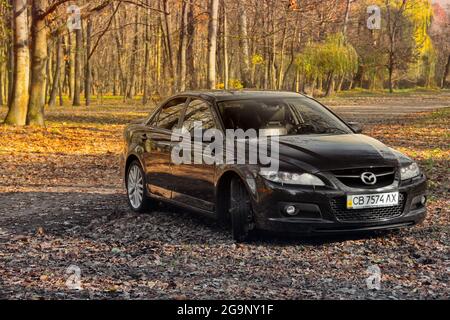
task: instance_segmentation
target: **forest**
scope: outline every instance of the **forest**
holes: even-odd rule
[[[42,0],[0,0],[0,299],[25,300],[131,300],[166,299],[175,300],[245,299],[298,300],[389,300],[448,299],[450,295],[449,250],[450,199],[449,195],[450,51],[450,0]],[[428,179],[427,214],[423,223],[402,229],[333,236],[323,233],[315,237],[257,234],[246,243],[235,243],[229,226],[204,217],[191,210],[160,202],[149,212],[138,214],[130,209],[123,171],[124,130],[148,119],[167,97],[182,91],[210,89],[239,91],[247,89],[295,91],[313,97],[348,123],[358,121],[366,135],[414,160]],[[360,146],[336,147],[330,139],[327,145],[361,159]],[[366,144],[373,154],[382,154],[372,141]],[[375,274],[379,287],[367,285]],[[295,150],[317,146],[306,142]],[[146,146],[151,146],[150,140],[137,136]],[[325,154],[320,161],[334,163]],[[217,194],[230,195],[227,188]]]
[[[0,105],[8,105],[9,111],[3,122],[13,125],[45,125],[44,109],[58,105],[89,106],[93,98],[101,100],[110,96],[121,97],[123,101],[140,100],[143,104],[156,103],[173,92],[200,89],[237,89],[250,88],[304,92],[313,96],[329,96],[337,92],[361,88],[371,90],[394,90],[414,87],[441,88],[448,86],[447,79],[450,67],[450,32],[448,11],[437,3],[426,0],[265,0],[261,1],[209,0],[96,0],[92,1],[36,0],[0,0]]]

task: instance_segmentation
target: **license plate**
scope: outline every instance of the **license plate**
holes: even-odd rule
[[[399,203],[399,192],[394,192],[390,193],[375,194],[361,195],[351,195],[347,196],[347,209],[362,209],[369,208],[388,207],[397,206]]]

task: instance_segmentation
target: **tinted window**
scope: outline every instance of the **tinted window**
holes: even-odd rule
[[[171,130],[175,128],[178,124],[179,120],[187,99],[185,98],[177,98],[167,103],[155,118],[154,122],[156,127]]]
[[[183,128],[191,132],[194,128],[194,123],[201,123],[202,128],[206,130],[208,129],[215,128],[215,122],[208,103],[202,100],[194,100],[189,103],[185,116],[183,124]]]
[[[312,134],[348,134],[353,132],[346,125],[329,111],[318,103],[313,100],[306,98],[263,98],[259,99],[231,101],[219,103],[219,109],[226,129],[244,129],[267,130],[270,132],[277,132],[281,135]]]

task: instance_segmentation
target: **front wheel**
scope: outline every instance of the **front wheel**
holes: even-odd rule
[[[135,160],[130,165],[127,171],[126,181],[126,185],[128,198],[128,202],[132,210],[136,212],[142,213],[148,211],[152,206],[152,200],[148,196],[146,190],[146,186],[145,175],[143,170],[139,162]]]
[[[253,213],[249,196],[245,187],[242,182],[238,179],[234,179],[231,184],[230,201],[230,213],[232,225],[232,231],[233,239],[238,242],[246,242],[249,238],[250,232],[253,228]]]

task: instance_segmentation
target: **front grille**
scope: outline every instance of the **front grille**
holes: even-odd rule
[[[340,170],[332,171],[333,175],[346,186],[354,188],[375,189],[385,187],[390,185],[394,183],[395,177],[395,167],[378,167],[376,168],[361,168]],[[366,172],[370,172],[375,174],[377,178],[377,183],[373,185],[367,185],[361,180],[361,175]]]
[[[349,210],[346,206],[346,198],[332,199],[330,204],[333,213],[338,221],[345,222],[370,222],[387,220],[392,219],[399,217],[403,214],[405,206],[405,195],[401,193],[399,196],[399,205],[392,207],[375,208],[365,209],[355,209]]]

